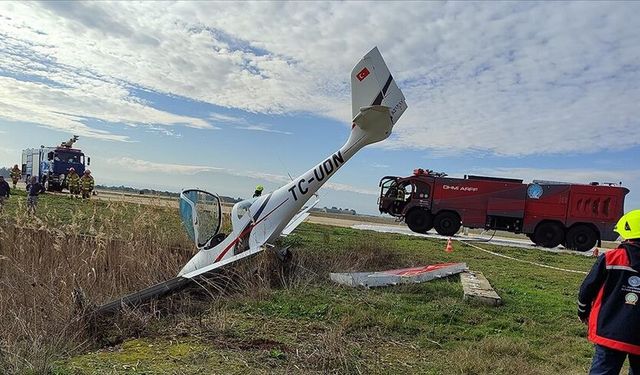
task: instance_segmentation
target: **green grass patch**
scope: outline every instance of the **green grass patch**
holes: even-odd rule
[[[299,256],[319,256],[332,259],[357,255],[359,247],[377,247],[396,254],[387,262],[383,259],[373,263],[372,270],[395,266],[415,265],[457,261],[466,262],[471,269],[483,272],[504,300],[504,305],[496,308],[467,303],[462,300],[462,289],[457,276],[421,284],[372,289],[353,289],[331,284],[325,280],[328,262],[318,269],[319,278],[313,283],[281,289],[272,289],[258,298],[250,294],[238,295],[218,301],[206,315],[225,320],[223,330],[216,324],[191,329],[195,332],[192,345],[204,345],[206,349],[198,347],[206,358],[212,358],[206,345],[212,334],[230,342],[249,341],[258,338],[282,345],[275,348],[230,345],[223,350],[229,361],[229,368],[211,366],[213,373],[235,372],[239,361],[245,361],[253,372],[336,373],[418,373],[513,374],[584,373],[589,365],[591,346],[585,339],[585,327],[578,322],[575,313],[575,295],[583,276],[534,266],[496,257],[458,243],[453,253],[445,253],[443,241],[304,224],[296,235],[287,240],[298,248]],[[526,260],[560,267],[587,271],[594,259],[577,255],[544,253],[540,251],[481,245],[489,250]],[[119,353],[102,351],[84,355],[60,363],[61,368],[76,369],[79,362],[98,356],[104,364],[123,363]],[[179,362],[159,362],[167,372],[191,371]],[[156,340],[171,340],[161,334]]]
[[[446,253],[444,241],[310,224],[306,223],[282,242],[292,246],[296,255],[295,275],[283,286],[266,277],[263,270],[268,254],[254,259],[245,267],[252,282],[244,289],[208,300],[202,308],[150,316],[134,315],[137,329],[128,331],[117,323],[112,324],[119,345],[99,347],[84,337],[82,344],[60,345],[45,369],[55,374],[164,374],[307,373],[533,374],[581,374],[587,371],[593,349],[584,336],[586,329],[576,318],[575,297],[584,275],[563,272],[497,257],[454,241],[453,253]],[[184,245],[186,241],[176,210],[123,203],[74,200],[64,196],[43,195],[37,217],[24,216],[24,195],[13,196],[1,218],[12,225],[48,228],[96,236],[99,246],[101,236],[122,237],[128,247],[123,252],[116,241],[97,253],[92,251],[93,243],[80,239],[73,242],[88,248],[69,253],[62,248],[56,251],[71,257],[73,268],[60,261],[55,273],[47,274],[53,292],[61,283],[53,277],[66,277],[64,296],[70,295],[75,281],[86,290],[118,271],[115,291],[129,291],[170,272],[157,263],[157,259],[176,260],[163,246]],[[328,279],[329,272],[370,271],[442,262],[464,262],[473,270],[482,271],[504,300],[504,306],[490,307],[464,302],[458,276],[420,284],[371,289],[355,289],[333,284]],[[595,259],[582,256],[480,244],[482,248],[523,260],[587,272]],[[10,257],[17,265],[47,268],[47,264],[33,263],[26,248]],[[55,319],[66,319],[72,311],[61,307],[71,302],[67,296],[55,307],[64,313]],[[144,279],[139,277],[153,263],[158,275]],[[76,281],[66,275],[86,261]],[[14,295],[23,295],[17,285]],[[163,237],[160,248],[154,241]],[[25,307],[25,317],[33,311]],[[16,340],[25,340],[16,333]]]

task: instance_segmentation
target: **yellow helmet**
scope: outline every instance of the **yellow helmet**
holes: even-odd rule
[[[258,185],[255,190],[258,191],[262,192],[264,189],[262,185]]]
[[[629,212],[623,216],[619,220],[614,228],[614,231],[620,234],[623,239],[636,239],[640,238],[640,208]]]

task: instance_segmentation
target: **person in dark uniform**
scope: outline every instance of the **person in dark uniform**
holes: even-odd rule
[[[10,197],[10,187],[7,181],[5,181],[4,176],[0,176],[0,212],[2,212],[5,201],[7,199]]]
[[[31,182],[27,186],[28,195],[27,198],[27,210],[29,214],[35,214],[36,212],[38,201],[38,196],[46,191],[42,184],[38,181],[36,176],[31,176]]]
[[[597,375],[619,374],[626,358],[629,357],[630,369],[629,374],[640,375],[640,210],[634,210],[623,216],[616,225],[615,230],[624,240],[618,248],[609,251],[599,257],[580,287],[578,302],[578,315],[581,321],[588,325],[588,339],[595,344],[595,352],[592,362],[590,374]]]

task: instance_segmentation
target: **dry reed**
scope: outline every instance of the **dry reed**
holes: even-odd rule
[[[193,246],[183,232],[176,212],[166,208],[115,202],[82,202],[81,209],[41,207],[37,218],[24,214],[23,202],[19,201],[15,216],[0,216],[0,373],[48,372],[54,360],[98,346],[114,344],[127,338],[143,334],[150,321],[157,319],[160,311],[178,316],[188,316],[205,309],[212,299],[238,294],[254,298],[264,298],[271,288],[304,288],[312,284],[327,283],[329,271],[375,269],[404,264],[385,244],[370,242],[348,244],[340,250],[314,251],[295,248],[293,258],[283,263],[269,250],[210,279],[201,279],[186,293],[137,309],[128,309],[108,322],[108,329],[101,329],[90,319],[92,308],[122,295],[174,277],[176,273],[194,253]],[[344,353],[338,351],[319,360],[329,367],[354,366],[346,361]],[[341,333],[328,333],[323,342],[334,349]],[[224,227],[228,231],[228,217]]]

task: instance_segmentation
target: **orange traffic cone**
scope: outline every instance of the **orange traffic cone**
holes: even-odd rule
[[[596,257],[600,256],[599,255],[599,250],[596,246],[596,248],[594,248],[593,252],[593,256]]]
[[[445,251],[449,253],[453,252],[454,248],[453,250],[452,241],[450,237],[447,242],[447,243]]]

